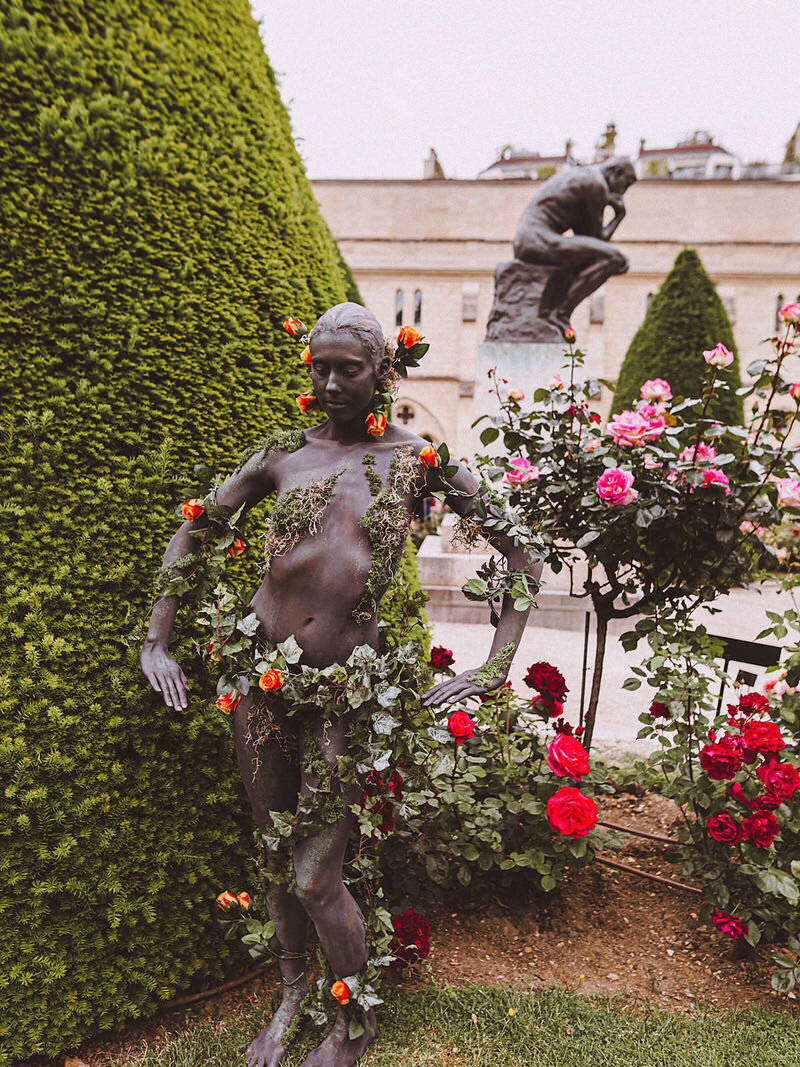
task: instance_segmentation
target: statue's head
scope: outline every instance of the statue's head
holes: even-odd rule
[[[370,409],[376,391],[383,388],[390,361],[383,332],[377,319],[371,312],[359,304],[349,302],[336,305],[325,312],[319,319],[310,333],[311,368],[314,391],[321,406],[331,418],[338,417],[345,419],[353,417],[363,408]],[[344,405],[338,409],[340,400]]]
[[[628,157],[620,156],[615,156],[604,161],[600,166],[611,192],[620,195],[624,193],[637,179],[634,165]]]

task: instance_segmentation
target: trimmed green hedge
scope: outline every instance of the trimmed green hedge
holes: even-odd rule
[[[640,398],[640,387],[645,380],[660,377],[669,381],[674,396],[697,397],[702,396],[702,380],[707,369],[702,353],[722,342],[733,354],[737,352],[729,318],[713,283],[695,250],[686,248],[678,255],[672,269],[653,298],[642,323],[632,340],[622,365],[613,400],[612,414],[634,407]],[[742,385],[737,358],[731,367],[719,374],[732,391],[713,400],[709,408],[710,414],[724,421],[741,424],[743,420],[742,400],[733,392]]]
[[[213,707],[210,683],[197,684],[189,710],[176,715],[148,692],[137,663],[152,578],[175,521],[171,509],[190,487],[193,463],[229,469],[241,447],[300,419],[292,399],[307,381],[295,344],[279,326],[288,313],[313,321],[323,309],[353,294],[352,282],[312,196],[247,0],[24,0],[0,13],[0,292],[0,550],[4,588],[0,602],[0,779],[0,907],[4,935],[0,941],[0,1062],[34,1053],[56,1054],[98,1030],[115,1027],[193,984],[218,979],[230,961],[213,919],[214,896],[221,888],[249,883],[249,816],[236,771],[227,723]],[[183,650],[182,661],[194,680],[199,676]]]

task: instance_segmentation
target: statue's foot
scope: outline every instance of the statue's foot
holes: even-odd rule
[[[286,1050],[282,1042],[288,1028],[298,1012],[303,999],[308,991],[306,986],[285,988],[282,1001],[270,1022],[254,1039],[249,1046],[246,1053],[246,1067],[278,1067],[285,1055]]]
[[[375,1013],[371,1009],[367,1016],[373,1031],[367,1030],[355,1040],[348,1037],[348,1021],[344,1013],[340,1011],[330,1033],[320,1046],[313,1050],[303,1062],[301,1067],[352,1067],[363,1054],[374,1038],[375,1024]]]

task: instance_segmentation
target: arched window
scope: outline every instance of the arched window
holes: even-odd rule
[[[422,310],[422,297],[421,290],[417,289],[414,293],[414,324],[418,326],[421,322]]]
[[[395,296],[395,323],[398,327],[403,325],[403,289],[397,289]]]
[[[777,334],[782,325],[778,313],[782,306],[783,307],[785,302],[784,299],[783,294],[778,294],[776,300],[774,318],[774,328]]]

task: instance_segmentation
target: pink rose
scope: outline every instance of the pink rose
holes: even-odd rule
[[[558,390],[563,389],[566,383],[561,375],[556,372],[547,386],[552,390]]]
[[[791,384],[789,388],[789,393],[792,398],[800,402],[800,382],[796,382]]]
[[[671,386],[666,380],[659,378],[644,381],[641,387],[640,392],[641,399],[658,403],[665,403],[672,398]]]
[[[800,479],[785,478],[777,482],[778,490],[778,500],[779,506],[783,507],[800,508]]]
[[[588,773],[590,768],[588,754],[580,742],[575,736],[565,733],[557,733],[553,740],[547,748],[547,765],[556,776],[563,777],[569,777],[575,780],[580,780],[582,776]]]
[[[633,474],[620,468],[609,468],[599,477],[596,483],[597,493],[605,504],[611,506],[623,505],[633,502],[638,496],[638,492],[633,487]]]
[[[714,484],[722,485],[726,496],[730,496],[729,480],[727,476],[724,472],[716,468],[710,468],[704,472],[703,477],[702,487]]]
[[[539,479],[539,470],[538,466],[532,465],[525,457],[518,457],[509,461],[508,466],[513,469],[506,472],[504,479],[507,484],[512,487],[517,487],[531,480]]]
[[[663,426],[654,433],[650,419],[636,411],[623,411],[618,415],[614,415],[606,428],[606,432],[613,440],[615,444],[622,445],[626,448],[633,448],[637,445],[642,445],[647,441],[653,441],[663,430]]]
[[[679,454],[679,461],[686,462],[709,463],[714,461],[716,457],[716,451],[714,447],[701,441],[697,446],[697,452],[695,457],[695,445],[687,445]]]
[[[800,323],[800,301],[787,304],[780,308],[778,315],[783,322],[790,323],[796,326]]]
[[[714,349],[702,351],[704,358],[707,364],[719,368],[724,368],[730,366],[734,360],[734,355],[720,341]]]
[[[525,395],[523,391],[518,389],[511,389],[507,395],[509,400],[513,401],[520,402],[525,399]]]

